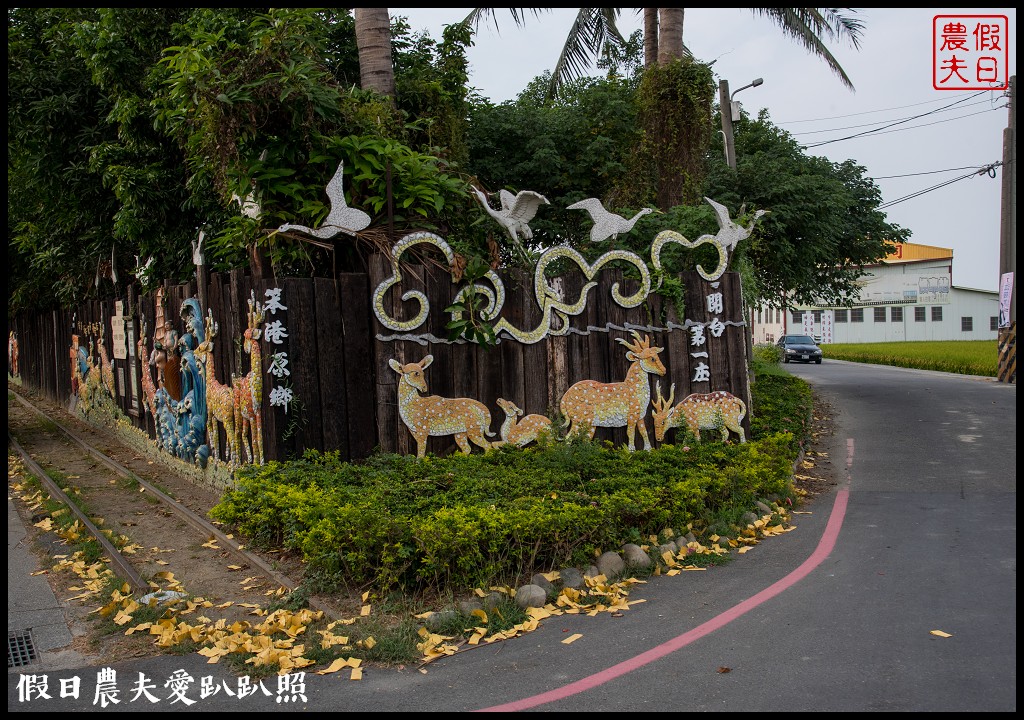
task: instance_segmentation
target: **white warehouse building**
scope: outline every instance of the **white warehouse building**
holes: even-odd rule
[[[896,249],[879,264],[866,267],[860,282],[860,295],[850,307],[803,305],[792,307],[785,313],[766,307],[752,311],[752,321],[754,343],[772,343],[784,334],[810,334],[824,343],[861,343],[942,340],[996,340],[999,315],[998,292],[955,286],[952,282],[952,249],[909,243],[899,243]]]

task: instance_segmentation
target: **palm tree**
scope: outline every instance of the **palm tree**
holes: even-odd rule
[[[354,8],[355,29],[360,69],[360,85],[365,90],[373,90],[394,100],[395,96],[395,80],[390,29],[390,17],[388,8]]]
[[[858,12],[851,8],[751,8],[753,13],[767,17],[774,21],[784,33],[804,45],[808,51],[822,58],[848,88],[853,89],[852,82],[825,44],[825,40],[848,39],[855,48],[859,48],[863,22],[841,11]],[[608,44],[623,45],[625,41],[615,23],[621,8],[580,8],[553,72],[548,95],[555,96],[564,84],[583,75],[594,63]],[[644,30],[645,67],[669,65],[674,59],[691,55],[683,42],[684,8],[643,8]],[[476,8],[462,21],[477,29],[481,20],[494,19],[494,8]],[[510,8],[513,19],[520,26],[525,25],[525,14],[521,8]],[[530,8],[535,16],[550,8]]]

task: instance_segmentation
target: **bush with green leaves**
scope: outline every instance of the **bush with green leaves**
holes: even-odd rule
[[[485,453],[425,458],[380,454],[358,464],[340,461],[336,453],[309,452],[299,461],[245,467],[237,472],[237,484],[212,511],[212,517],[235,527],[255,546],[299,551],[307,564],[307,582],[320,589],[354,586],[388,590],[458,592],[493,583],[511,584],[534,573],[568,565],[587,567],[597,554],[670,527],[706,528],[753,506],[758,498],[791,496],[791,473],[799,443],[789,432],[767,433],[744,444],[714,442],[666,444],[651,452],[631,452],[594,442],[551,442],[523,449],[508,445]]]

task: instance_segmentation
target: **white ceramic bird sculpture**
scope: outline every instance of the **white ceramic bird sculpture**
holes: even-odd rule
[[[720,230],[715,237],[715,243],[720,245],[731,255],[739,241],[746,239],[752,232],[756,221],[768,211],[762,210],[756,211],[753,219],[749,226],[745,228],[736,223],[731,219],[727,208],[709,198],[704,198],[715,211]]]
[[[628,233],[642,216],[656,211],[651,208],[643,208],[629,219],[607,211],[598,198],[588,198],[568,206],[567,209],[587,210],[594,222],[590,236],[591,242],[597,243],[610,238],[615,239],[619,233]]]
[[[532,191],[520,191],[516,196],[503,188],[499,193],[501,204],[501,210],[494,210],[490,205],[486,194],[478,189],[474,188],[477,198],[491,217],[504,227],[510,236],[516,248],[525,256],[525,248],[520,241],[520,237],[527,240],[532,238],[533,234],[528,224],[535,216],[541,205],[550,203],[543,195]]]
[[[354,236],[357,232],[366,228],[369,224],[371,219],[368,214],[358,209],[348,207],[345,198],[342,184],[344,176],[343,171],[343,163],[339,163],[336,173],[326,187],[326,191],[331,204],[331,208],[327,217],[320,227],[315,229],[306,226],[291,224],[284,224],[277,229],[281,232],[293,230],[322,239],[329,239],[341,232]]]
[[[243,199],[235,193],[232,194],[232,200],[238,204],[242,215],[251,219],[257,219],[261,212],[260,206],[256,201],[253,193],[251,192]]]

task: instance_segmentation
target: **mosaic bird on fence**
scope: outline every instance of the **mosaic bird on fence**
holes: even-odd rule
[[[489,215],[497,221],[509,234],[517,250],[526,257],[527,253],[520,239],[532,240],[533,234],[528,224],[535,216],[541,206],[550,203],[544,196],[533,191],[524,190],[515,195],[504,189],[500,190],[499,195],[501,203],[501,210],[496,210],[491,207],[486,194],[481,190],[474,188],[475,195]]]
[[[354,236],[370,224],[371,219],[368,214],[356,208],[348,208],[343,189],[343,162],[340,162],[333,177],[326,187],[326,191],[331,204],[331,208],[326,219],[319,228],[315,229],[306,226],[293,224],[285,224],[278,227],[278,232],[284,232],[293,230],[322,239],[331,239],[341,232]]]
[[[704,199],[709,203],[716,213],[716,218],[720,229],[717,235],[713,236],[715,243],[721,245],[731,256],[739,241],[746,239],[752,233],[756,221],[768,211],[760,210],[755,212],[754,217],[749,226],[745,228],[733,221],[730,217],[728,208],[706,197]]]
[[[610,238],[615,239],[621,233],[629,233],[637,222],[643,216],[656,211],[651,208],[643,208],[629,219],[623,217],[606,210],[598,198],[588,198],[568,206],[567,209],[587,210],[594,222],[590,237],[591,242],[598,243]]]

